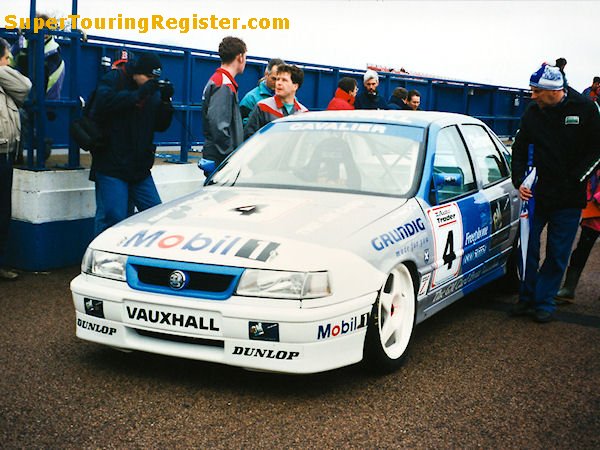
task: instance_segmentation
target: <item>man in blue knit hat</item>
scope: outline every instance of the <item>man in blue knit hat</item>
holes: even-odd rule
[[[552,320],[555,309],[554,297],[557,292],[569,259],[573,242],[577,232],[581,211],[586,205],[586,183],[593,171],[600,163],[600,115],[594,104],[572,90],[564,91],[564,79],[558,67],[543,64],[530,78],[531,96],[532,101],[521,118],[521,124],[512,148],[512,178],[514,186],[518,188],[521,201],[535,199],[535,208],[530,221],[529,241],[525,265],[525,276],[521,283],[518,303],[511,309],[511,315],[531,315],[536,322],[544,323]],[[526,188],[523,183],[530,160],[537,171],[537,181],[533,189]],[[547,224],[546,258],[539,268],[541,232]]]

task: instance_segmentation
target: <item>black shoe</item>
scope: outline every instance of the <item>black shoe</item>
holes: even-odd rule
[[[568,303],[572,303],[575,296],[575,292],[583,269],[569,266],[566,273],[565,282],[563,286],[557,293],[555,299],[556,303],[560,305]]]
[[[512,317],[531,315],[534,313],[534,309],[532,303],[519,301],[519,302],[511,307],[508,314]]]
[[[555,304],[558,306],[570,305],[575,303],[574,300],[566,297],[560,297],[557,295],[554,299]]]
[[[553,319],[553,313],[550,312],[545,310],[536,310],[533,317],[535,322],[542,323],[547,323],[552,321]]]

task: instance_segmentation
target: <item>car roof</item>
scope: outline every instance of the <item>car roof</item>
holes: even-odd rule
[[[328,111],[310,112],[292,115],[276,120],[280,122],[330,121],[340,121],[395,124],[406,125],[426,128],[435,123],[440,127],[455,124],[464,123],[483,124],[480,120],[466,115],[446,112],[426,111],[375,110],[353,110],[351,111]]]

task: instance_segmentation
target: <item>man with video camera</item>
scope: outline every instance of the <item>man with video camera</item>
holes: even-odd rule
[[[168,81],[159,80],[161,73],[161,63],[159,57],[152,53],[143,53],[134,61],[126,63],[124,67],[112,70],[103,77],[98,86],[91,108],[91,116],[101,128],[104,142],[93,154],[90,179],[96,182],[97,198],[103,209],[101,221],[96,227],[97,234],[128,217],[128,201],[131,200],[139,212],[162,203],[150,171],[154,163],[155,147],[153,140],[155,131],[165,131],[170,125],[174,113],[171,101],[174,91],[173,85]]]

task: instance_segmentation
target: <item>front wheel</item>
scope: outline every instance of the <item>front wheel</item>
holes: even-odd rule
[[[365,343],[364,355],[367,366],[378,371],[389,372],[395,370],[402,365],[407,353],[415,322],[415,291],[412,277],[408,268],[404,265],[400,265],[389,273],[385,283],[380,292],[377,300],[374,304]]]

